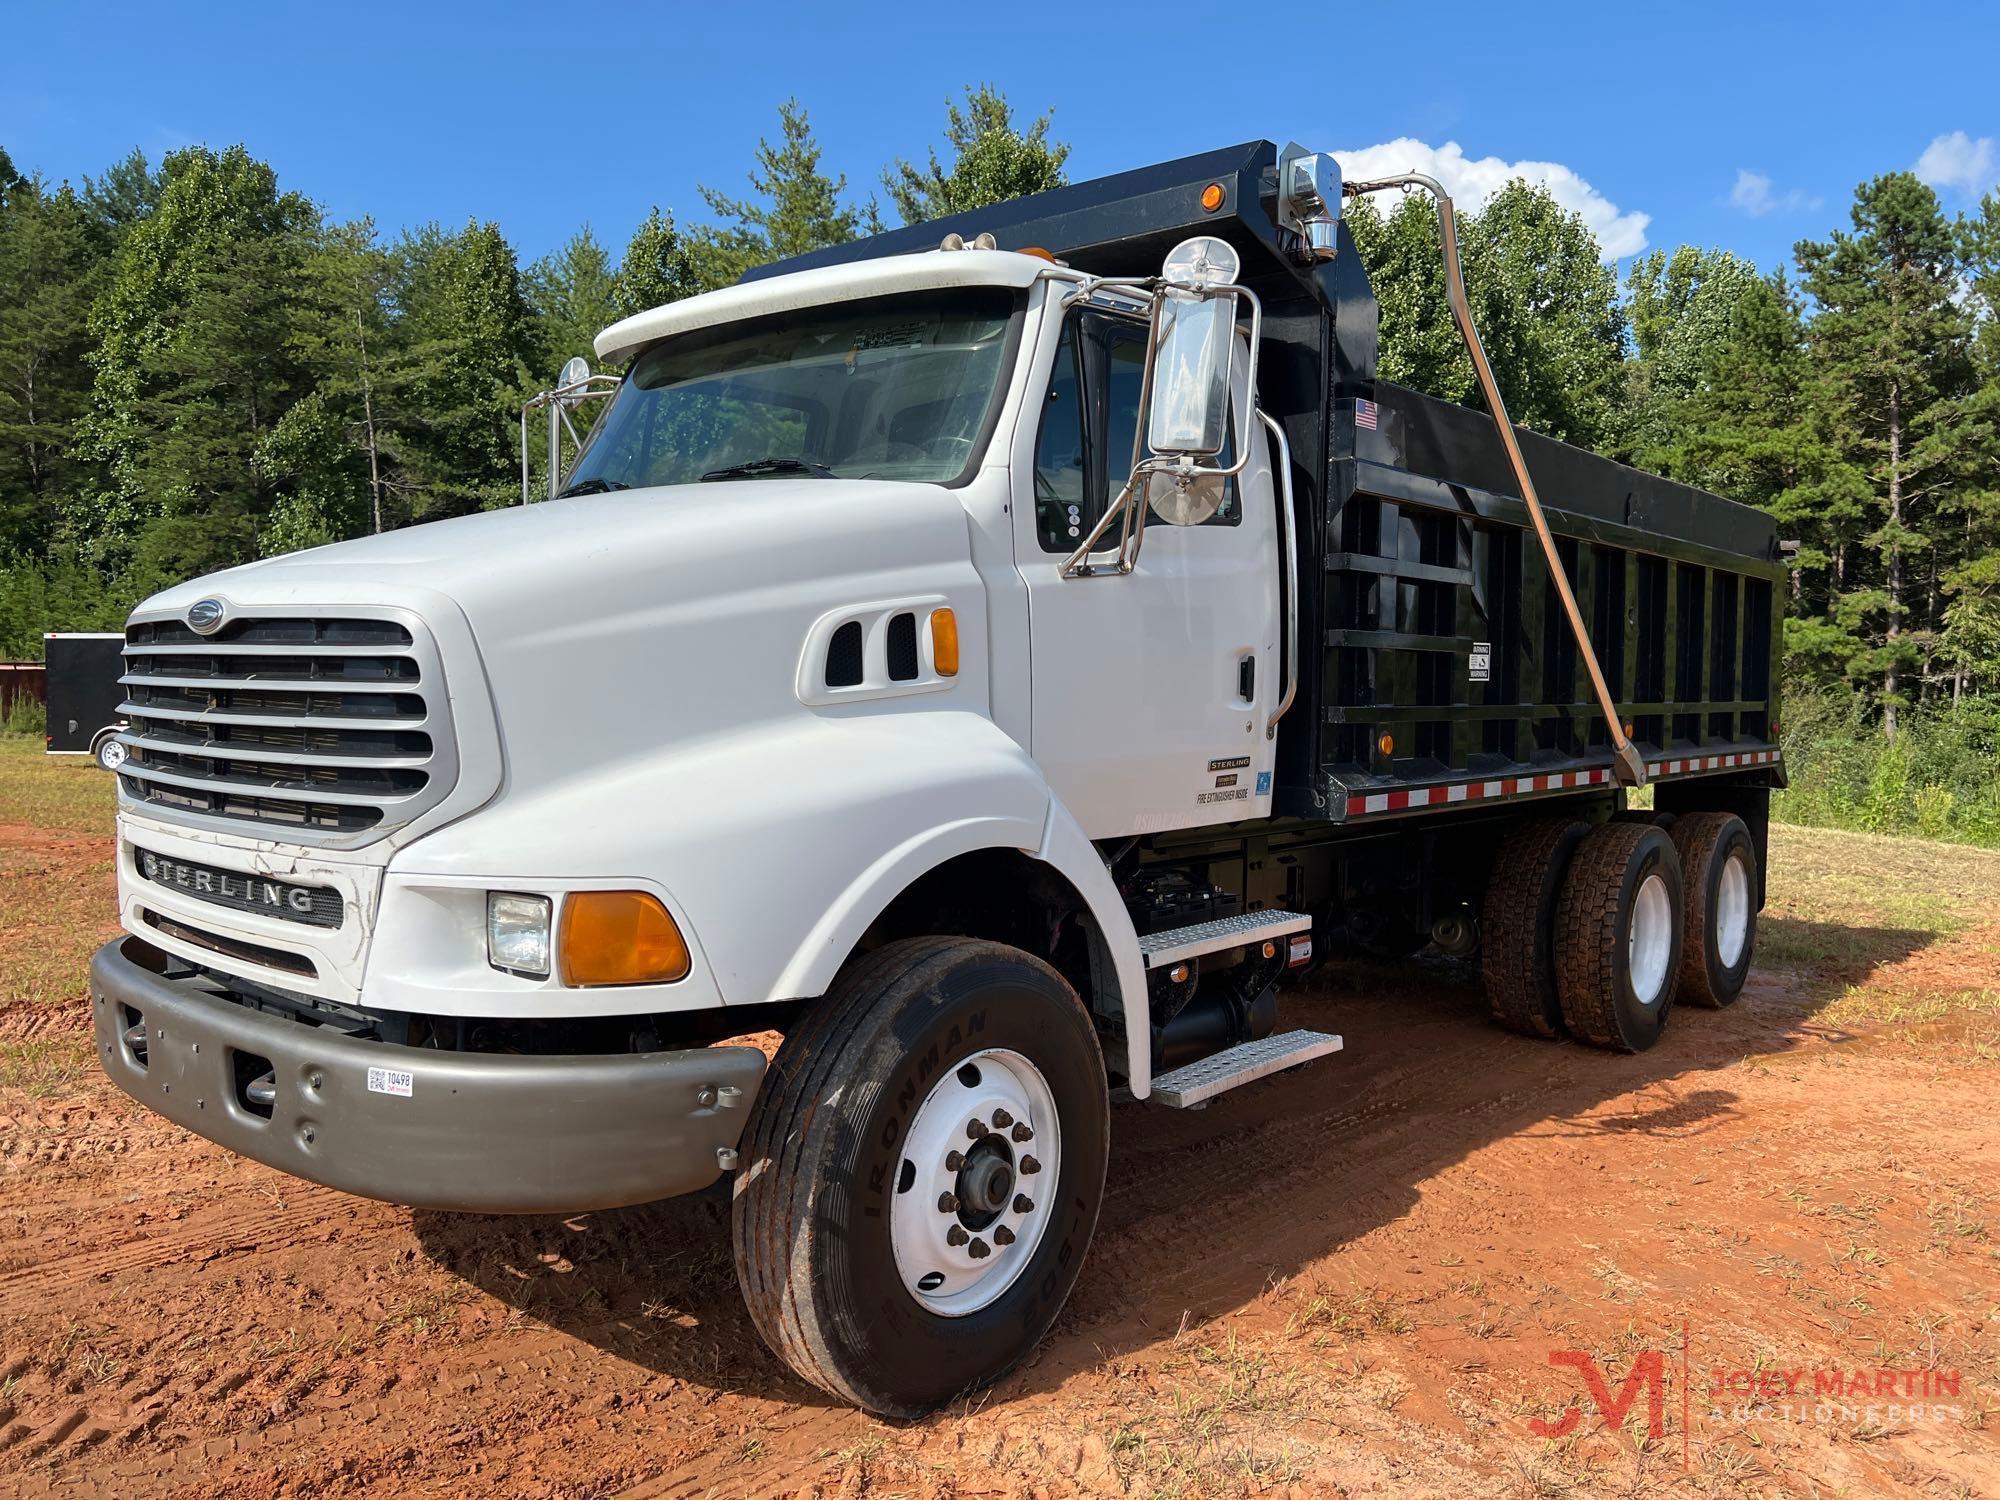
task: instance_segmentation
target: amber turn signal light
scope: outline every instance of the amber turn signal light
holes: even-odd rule
[[[558,944],[562,983],[572,987],[674,982],[685,977],[691,968],[688,947],[674,920],[657,898],[643,891],[589,891],[570,894],[563,905]]]
[[[939,676],[950,677],[956,676],[959,670],[959,639],[954,612],[948,606],[933,610],[930,618],[934,667]]]

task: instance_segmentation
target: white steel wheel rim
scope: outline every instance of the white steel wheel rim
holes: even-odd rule
[[[889,1214],[891,1244],[897,1272],[907,1291],[920,1305],[939,1316],[963,1317],[992,1304],[1022,1276],[1053,1216],[1061,1162],[1060,1126],[1052,1091],[1039,1069],[1019,1052],[990,1048],[962,1060],[935,1085],[915,1112],[904,1138]]]
[[[98,758],[100,765],[109,770],[115,770],[125,762],[128,756],[128,749],[122,741],[114,738],[106,741],[99,747]]]
[[[1734,969],[1743,956],[1748,942],[1750,915],[1749,878],[1746,861],[1741,850],[1734,850],[1726,859],[1718,885],[1713,919],[1718,957],[1724,969]]]
[[[1632,990],[1641,1004],[1650,1007],[1657,1003],[1663,991],[1672,944],[1673,924],[1672,905],[1664,878],[1656,873],[1645,877],[1634,898],[1628,943],[1628,969]]]

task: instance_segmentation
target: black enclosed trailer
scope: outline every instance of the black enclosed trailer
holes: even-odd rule
[[[1176,244],[1202,234],[1234,246],[1264,315],[1257,381],[1259,404],[1283,426],[1293,461],[1300,585],[1298,702],[1280,726],[1273,819],[1146,838],[1109,854],[1143,933],[1154,908],[1185,915],[1190,888],[1213,910],[1280,908],[1313,913],[1316,933],[1376,950],[1410,951],[1429,941],[1463,954],[1483,948],[1495,1014],[1504,1024],[1545,1035],[1564,1029],[1554,982],[1555,914],[1577,849],[1639,840],[1640,832],[1583,837],[1617,821],[1669,835],[1689,863],[1690,914],[1713,893],[1693,888],[1722,868],[1714,843],[1749,844],[1725,872],[1761,908],[1769,789],[1782,783],[1777,684],[1785,569],[1773,520],[1760,511],[1513,428],[1623,733],[1608,722],[1492,417],[1377,378],[1378,301],[1345,223],[1332,255],[1314,255],[1282,209],[1279,175],[1293,149],[1258,141],[1069,187],[815,252],[752,273],[752,277],[938,247],[943,237],[1050,255],[1093,276],[1153,277]],[[1653,789],[1654,814],[1628,815],[1615,739],[1629,739]],[[1610,1046],[1649,1046],[1665,1004],[1637,1029],[1570,1016],[1568,1028]],[[1682,997],[1727,1004],[1750,963],[1748,935],[1723,974],[1683,984]],[[1507,973],[1508,951],[1528,953],[1521,972]]]
[[[89,754],[110,770],[124,760],[124,746],[113,736],[126,726],[121,716],[124,635],[119,633],[63,632],[44,635],[47,705],[47,751],[53,754]]]

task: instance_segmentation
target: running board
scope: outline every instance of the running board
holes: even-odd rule
[[[1344,1042],[1340,1036],[1299,1029],[1246,1042],[1154,1077],[1150,1098],[1170,1108],[1192,1108],[1232,1089],[1341,1050]]]
[[[1192,957],[1309,931],[1313,920],[1308,916],[1274,910],[1261,910],[1139,936],[1143,965],[1151,971]]]

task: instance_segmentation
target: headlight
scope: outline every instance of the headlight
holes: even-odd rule
[[[487,902],[487,940],[489,963],[495,968],[531,977],[544,978],[550,974],[552,905],[544,896],[489,892]]]

